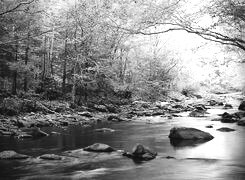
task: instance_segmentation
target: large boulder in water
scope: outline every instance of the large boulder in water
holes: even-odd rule
[[[241,110],[245,111],[245,101],[242,101],[238,108],[240,110]]]
[[[170,130],[169,138],[171,139],[188,140],[195,140],[201,139],[206,140],[210,140],[214,138],[211,134],[194,128],[182,127],[175,127]]]
[[[125,152],[123,155],[127,157],[131,158],[135,160],[146,161],[154,159],[157,155],[157,153],[152,150],[151,150],[147,147],[144,146],[140,144],[136,144],[133,149],[132,152],[133,153]]]
[[[22,154],[20,154],[14,151],[10,150],[8,151],[4,151],[0,152],[0,159],[17,160],[15,159],[25,159],[29,158],[29,156]]]
[[[113,148],[108,145],[100,143],[96,143],[94,144],[84,148],[83,150],[85,151],[96,152],[111,152],[115,151]]]

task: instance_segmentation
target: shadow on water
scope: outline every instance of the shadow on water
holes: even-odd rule
[[[209,140],[202,139],[188,140],[174,139],[170,139],[170,144],[175,148],[181,148],[190,146],[191,147],[195,147],[204,143],[208,142]]]

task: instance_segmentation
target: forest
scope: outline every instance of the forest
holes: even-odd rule
[[[226,127],[221,126],[216,131],[242,133],[237,135],[241,143],[241,149],[245,149],[244,134],[245,112],[245,4],[244,0],[119,0],[0,0],[0,146],[0,167],[5,166],[1,159],[26,159],[36,155],[43,160],[60,160],[69,161],[80,153],[63,151],[87,146],[83,151],[102,152],[114,152],[115,148],[108,146],[110,143],[118,149],[124,148],[122,155],[137,161],[146,161],[156,158],[158,147],[149,140],[142,139],[138,142],[129,133],[138,131],[143,138],[146,134],[140,131],[140,126],[133,123],[143,123],[145,131],[157,136],[160,129],[170,131],[168,147],[173,147],[177,151],[183,147],[193,147],[208,141],[212,142],[220,138],[210,129],[225,123]],[[10,175],[16,165],[7,165],[11,169],[0,173],[0,177],[14,179],[21,177],[35,178],[38,173]],[[113,140],[115,128],[127,129],[129,139],[120,145]],[[83,175],[58,174],[58,178],[76,179],[91,178],[85,167]],[[102,178],[100,171],[88,171],[100,179],[123,179],[119,172],[115,177],[111,174]],[[168,154],[163,154],[164,150],[159,150],[164,159],[177,159],[179,154],[173,154],[167,149]],[[174,140],[189,137],[186,133],[193,135],[192,139],[199,139],[194,143],[189,141],[184,143]],[[130,154],[128,150],[128,141],[137,144]],[[54,142],[58,143],[57,151],[51,152],[55,147],[49,149]],[[142,179],[150,179],[150,173],[146,170],[146,176],[141,174]],[[175,121],[186,128],[179,129],[174,126]],[[192,122],[193,118],[201,119],[198,126]],[[210,132],[204,135],[193,127]],[[124,135],[120,131],[118,137],[119,142]],[[226,176],[220,177],[230,179],[230,174],[225,171]],[[232,171],[240,177],[245,177],[244,174]],[[52,166],[54,172],[63,168]],[[198,179],[199,173],[194,176],[185,178]],[[32,148],[43,149],[42,151],[31,151]],[[127,179],[134,179],[129,172]],[[36,172],[30,164],[24,164]],[[188,118],[184,123],[179,118]],[[174,178],[167,173],[167,179]],[[207,148],[200,151],[209,153]],[[179,171],[186,167],[181,164]],[[67,168],[77,169],[67,164]],[[155,127],[149,130],[148,124]],[[148,145],[152,150],[140,144]],[[160,162],[159,167],[166,166]],[[212,120],[205,125],[207,119]],[[232,125],[238,125],[238,130]],[[228,158],[228,151],[224,156]],[[45,161],[42,167],[45,170]],[[79,139],[84,141],[77,143]],[[27,144],[28,149],[23,148]],[[244,161],[238,163],[244,165]]]

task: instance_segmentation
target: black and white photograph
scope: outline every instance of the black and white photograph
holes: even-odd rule
[[[0,0],[0,180],[245,180],[245,0]]]

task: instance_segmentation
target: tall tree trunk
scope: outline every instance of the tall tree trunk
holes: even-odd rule
[[[13,79],[12,86],[12,94],[16,95],[17,93],[17,74],[18,76],[16,68],[13,72],[13,77],[12,81]],[[19,46],[18,42],[19,44],[18,39],[18,37],[15,30],[14,29],[15,35],[16,44],[15,47],[15,61],[17,64],[18,58],[18,50]]]
[[[53,76],[54,75],[53,64],[53,54],[54,40],[54,27],[52,30],[52,34],[50,46],[50,50],[49,54],[50,64],[51,75]]]
[[[43,39],[43,65],[42,76],[42,80],[44,80],[46,76],[46,36],[44,36]]]
[[[25,52],[25,65],[27,66],[29,59],[29,49],[30,49],[29,45],[30,41],[29,43],[30,39],[30,32],[28,29],[27,42]],[[28,81],[27,72],[25,72],[24,83],[24,91],[27,92],[28,88]]]
[[[68,31],[66,30],[65,45],[64,59],[63,66],[63,71],[62,86],[62,91],[64,95],[66,92],[66,83],[67,73],[66,75],[67,71],[66,73],[67,69],[67,45]]]

